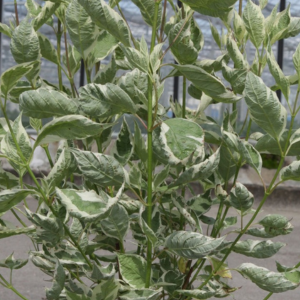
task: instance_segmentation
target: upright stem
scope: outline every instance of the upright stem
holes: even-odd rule
[[[164,0],[164,7],[162,20],[160,34],[160,43],[164,42],[163,41],[164,26],[165,24],[166,14],[167,4],[167,0]]]
[[[239,0],[239,15],[242,16],[242,5],[243,7],[242,1],[244,0]]]
[[[60,61],[61,53],[61,38],[62,34],[61,29],[61,22],[58,18],[58,27],[56,35],[57,39],[57,52],[58,58]],[[58,72],[59,88],[62,92],[63,88],[62,78],[61,67],[60,62],[59,61],[58,68]]]
[[[19,26],[19,18],[18,13],[17,0],[14,0],[14,5],[15,13],[16,21],[16,25]]]
[[[152,91],[153,87],[152,83],[152,79],[149,75],[148,82],[148,117],[147,130],[148,136],[147,134],[148,150],[148,176],[147,199],[147,225],[152,229],[152,183],[153,179],[152,166],[152,158],[153,154],[152,149],[153,114],[152,109]],[[149,289],[151,278],[152,254],[152,245],[150,240],[148,238],[147,247],[147,265],[146,280],[145,287]],[[155,4],[154,23],[153,21],[151,44],[150,53],[152,52],[155,46],[156,30],[157,26],[158,16],[160,1],[156,1]]]
[[[186,94],[187,80],[185,76],[183,76],[183,94],[182,109],[182,118],[184,118],[185,120],[186,116]]]

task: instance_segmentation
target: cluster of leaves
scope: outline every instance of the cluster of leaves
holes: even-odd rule
[[[47,299],[90,299],[94,300],[135,299],[204,299],[227,296],[237,289],[227,285],[226,279],[233,277],[225,262],[232,252],[255,258],[269,258],[285,245],[268,239],[290,233],[293,227],[284,216],[269,214],[250,228],[267,198],[279,183],[288,180],[300,180],[300,161],[282,168],[285,156],[299,155],[300,131],[292,129],[298,109],[299,87],[293,106],[289,98],[290,86],[300,82],[300,46],[292,57],[297,74],[290,77],[285,76],[275,60],[271,46],[278,40],[295,36],[300,33],[300,18],[290,17],[290,7],[277,14],[277,5],[266,19],[261,12],[269,1],[261,0],[259,6],[248,0],[243,12],[234,10],[235,0],[183,0],[184,8],[179,8],[170,0],[131,0],[139,8],[144,21],[153,29],[150,49],[143,36],[139,41],[132,33],[117,0],[80,0],[46,1],[42,7],[31,0],[27,0],[28,16],[19,23],[1,24],[0,31],[11,38],[11,52],[17,64],[1,75],[1,107],[4,117],[0,121],[0,156],[6,159],[19,176],[0,169],[0,238],[25,234],[32,240],[35,250],[30,252],[30,261],[53,279],[52,288],[46,290]],[[240,265],[231,267],[271,294],[294,289],[300,285],[299,264],[290,268],[277,264],[278,273],[249,263]],[[280,155],[281,159],[276,173],[257,209],[253,209],[254,197],[237,179],[240,168],[247,163],[261,178],[262,152]],[[165,78],[182,75],[184,84],[189,81],[188,94],[199,101],[199,108],[195,111],[185,108],[186,94],[184,90],[182,104],[171,104],[177,118],[167,119],[167,109],[158,103],[164,89]],[[214,60],[197,60],[204,45],[203,35],[194,17],[194,12],[221,19],[227,30],[221,37],[216,28],[211,24],[212,35],[223,54]],[[37,179],[29,166],[36,147],[43,147],[48,155],[51,169],[46,177]],[[243,97],[246,102],[250,116],[246,138],[236,132],[237,111],[235,106]],[[225,113],[221,126],[205,114],[206,107],[214,103],[232,103],[232,111]],[[57,65],[59,86],[49,83],[40,76],[43,58]],[[168,76],[162,79],[163,59],[167,51],[171,51],[177,62]],[[73,78],[83,61],[89,83],[77,90]],[[0,266],[13,270],[24,266],[27,261],[16,260],[11,255],[0,262]],[[8,101],[18,103],[21,113],[15,121],[8,120],[6,109]],[[29,117],[37,136],[33,144],[22,124],[22,114]],[[287,129],[287,111],[276,96],[276,89],[281,90],[287,101],[293,121]],[[277,86],[267,87],[260,77],[267,64]],[[57,37],[57,48],[39,30],[43,26],[51,26]],[[5,221],[5,213],[11,210],[22,224],[21,228]],[[252,63],[247,60],[245,50],[247,42],[255,47],[256,55]],[[61,142],[54,163],[49,155],[48,144]],[[124,114],[137,117],[133,134],[130,130]],[[249,135],[252,120],[263,130],[264,134]],[[4,277],[0,274],[0,283],[25,299]],[[29,196],[36,200],[36,212],[30,210],[25,200]],[[122,125],[116,140],[112,140],[113,126],[121,121]],[[219,206],[216,218],[205,216],[212,206]],[[227,238],[224,230],[237,224],[238,216],[242,221]],[[194,194],[192,183],[202,184],[203,194]],[[134,241],[134,251],[129,251],[125,239],[131,237]],[[34,186],[22,183],[27,172],[34,182]],[[28,227],[19,217],[20,212],[33,224]],[[69,87],[62,84],[62,73],[70,81]],[[244,226],[242,217],[251,214],[251,220]],[[147,128],[147,144],[139,126]],[[173,10],[173,17],[166,21],[166,10]],[[236,217],[226,217],[229,209],[236,211]],[[42,127],[42,119],[50,117],[54,119]],[[66,45],[65,53],[61,53],[62,39]],[[240,241],[245,234],[253,238]],[[24,200],[24,208],[15,207]],[[107,66],[100,63],[109,58]],[[91,151],[94,143],[98,151]],[[219,79],[221,72],[226,82]],[[202,227],[207,227],[206,235]]]

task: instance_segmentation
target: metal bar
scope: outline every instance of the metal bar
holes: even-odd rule
[[[277,61],[281,69],[283,69],[283,65],[284,51],[284,39],[281,39],[278,43],[278,50],[277,57]],[[279,10],[282,11],[286,9],[286,0],[281,0]],[[278,98],[280,101],[281,103],[282,98],[282,94],[281,90],[277,90],[277,94]]]

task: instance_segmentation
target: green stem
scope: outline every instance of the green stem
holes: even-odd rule
[[[252,120],[250,116],[249,121],[249,123],[248,124],[246,136],[245,141],[249,141],[248,140],[250,136],[251,130]]]
[[[164,0],[164,7],[162,20],[160,33],[160,37],[159,40],[161,44],[163,41],[163,36],[165,23],[166,17],[167,4],[167,0]]]
[[[239,15],[242,16],[242,5],[243,7],[242,1],[244,0],[239,0]]]
[[[147,125],[148,157],[148,175],[147,198],[147,225],[152,228],[152,186],[153,179],[152,162],[153,153],[152,144],[153,119],[152,104],[152,88],[153,90],[152,82],[152,78],[148,77],[148,120]],[[147,245],[147,267],[145,288],[149,288],[151,280],[152,255],[152,245],[150,240],[148,238]],[[153,22],[151,43],[150,52],[151,54],[155,46],[156,32],[158,17],[159,7],[160,3],[156,1],[155,4],[154,22]]]
[[[273,294],[271,291],[263,300],[266,300],[270,298]]]
[[[51,157],[48,147],[49,146],[44,146],[46,147],[43,147],[45,151],[47,157],[50,165],[52,169],[54,165],[54,164]]]
[[[27,298],[20,293],[12,286],[8,288],[11,290],[22,299],[25,300],[29,300]]]
[[[186,95],[187,87],[187,80],[185,76],[183,76],[183,94],[182,109],[182,118],[184,118],[185,120],[186,116],[186,97],[187,93]]]
[[[86,75],[87,83],[90,84],[91,82],[91,75],[86,62],[87,61],[83,60],[84,64],[84,67]]]
[[[15,209],[11,209],[11,211],[13,214],[23,227],[28,227],[26,225],[20,218],[14,210]]]
[[[60,61],[61,55],[61,38],[62,34],[61,29],[61,22],[58,18],[58,27],[56,35],[57,41],[57,52],[58,58]],[[57,69],[58,67],[58,73],[59,87],[60,91],[63,91],[62,75],[61,70],[61,66],[59,62]]]

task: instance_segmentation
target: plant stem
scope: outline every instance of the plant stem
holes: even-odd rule
[[[16,218],[20,223],[22,226],[26,228],[27,226],[26,225],[20,218],[14,210],[15,209],[11,209],[11,211]]]
[[[242,5],[243,7],[242,1],[244,0],[239,0],[239,14],[242,18]]]
[[[54,164],[51,157],[48,147],[49,146],[44,146],[46,147],[43,147],[45,151],[47,157],[50,165],[52,169],[54,165]]]
[[[162,20],[160,33],[160,37],[159,40],[161,44],[163,42],[163,38],[164,28],[166,17],[167,1],[168,0],[165,0],[164,3],[164,7]]]
[[[16,25],[19,26],[19,18],[18,13],[17,0],[14,0],[14,5],[15,13],[16,21]]]
[[[84,64],[84,67],[86,75],[87,83],[90,84],[91,82],[91,75],[89,69],[88,71],[88,67],[87,64],[85,60],[83,60]]]
[[[273,294],[271,291],[263,300],[266,300],[270,298]]]
[[[58,18],[58,28],[56,33],[57,43],[57,52],[59,61],[61,56],[61,38],[62,34],[61,29],[61,22]],[[60,60],[59,62],[57,69],[58,67],[58,72],[59,88],[61,92],[63,89],[62,76],[61,69]]]
[[[187,88],[186,90],[187,84],[187,80],[185,76],[183,76],[183,93],[182,108],[182,118],[185,119],[186,117],[186,96],[187,94],[186,95]]]
[[[148,175],[147,198],[147,225],[152,228],[152,187],[153,178],[152,161],[153,154],[152,143],[153,110],[152,112],[152,90],[153,88],[152,83],[152,79],[149,75],[148,82],[148,115],[147,126],[148,158]],[[145,288],[149,288],[151,279],[152,254],[152,243],[148,238],[147,245],[147,267]],[[159,7],[160,3],[156,1],[155,4],[154,22],[153,22],[151,43],[150,52],[151,53],[155,46],[156,30],[157,26],[158,16]]]

